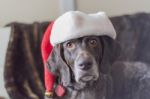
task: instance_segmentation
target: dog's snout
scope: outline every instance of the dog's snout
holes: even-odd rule
[[[83,51],[79,53],[76,61],[78,68],[82,69],[83,70],[87,70],[91,69],[93,65],[92,57],[87,51]]]
[[[91,68],[92,64],[92,62],[88,60],[83,60],[80,64],[79,62],[79,67],[84,70],[89,70]]]

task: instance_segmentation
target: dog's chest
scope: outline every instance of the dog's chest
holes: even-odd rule
[[[93,97],[97,97],[96,96],[95,92],[89,91],[73,91],[71,97],[70,95],[70,99],[97,99],[95,98]]]
[[[104,90],[99,92],[98,92],[95,90],[90,89],[92,90],[87,89],[89,90],[76,91],[72,91],[70,92],[71,94],[66,96],[66,97],[63,98],[66,99],[105,99],[105,94],[106,94]]]

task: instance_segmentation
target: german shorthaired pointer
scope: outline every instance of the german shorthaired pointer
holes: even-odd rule
[[[57,45],[54,48],[51,55],[48,60],[47,65],[51,72],[55,74],[58,78],[59,79],[58,84],[62,84],[66,90],[66,94],[62,97],[57,97],[57,96],[53,99],[149,99],[150,97],[150,74],[148,66],[146,64],[138,62],[121,62],[117,61],[117,59],[120,54],[121,49],[119,44],[114,40],[109,37],[105,36],[86,36],[88,37],[84,37],[67,41]]]

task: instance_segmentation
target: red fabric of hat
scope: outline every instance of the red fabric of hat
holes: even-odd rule
[[[51,52],[53,47],[50,43],[50,40],[49,39],[51,34],[51,30],[54,22],[51,22],[45,32],[42,40],[41,49],[42,55],[44,66],[44,74],[45,84],[46,92],[51,92],[53,88],[55,81],[55,76],[47,69],[46,62]]]

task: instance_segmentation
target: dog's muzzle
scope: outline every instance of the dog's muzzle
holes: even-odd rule
[[[74,73],[76,82],[81,83],[93,82],[94,81],[98,79],[99,75],[98,68],[95,58],[93,56],[86,52],[81,52],[83,53],[79,54],[75,61],[74,69]]]

